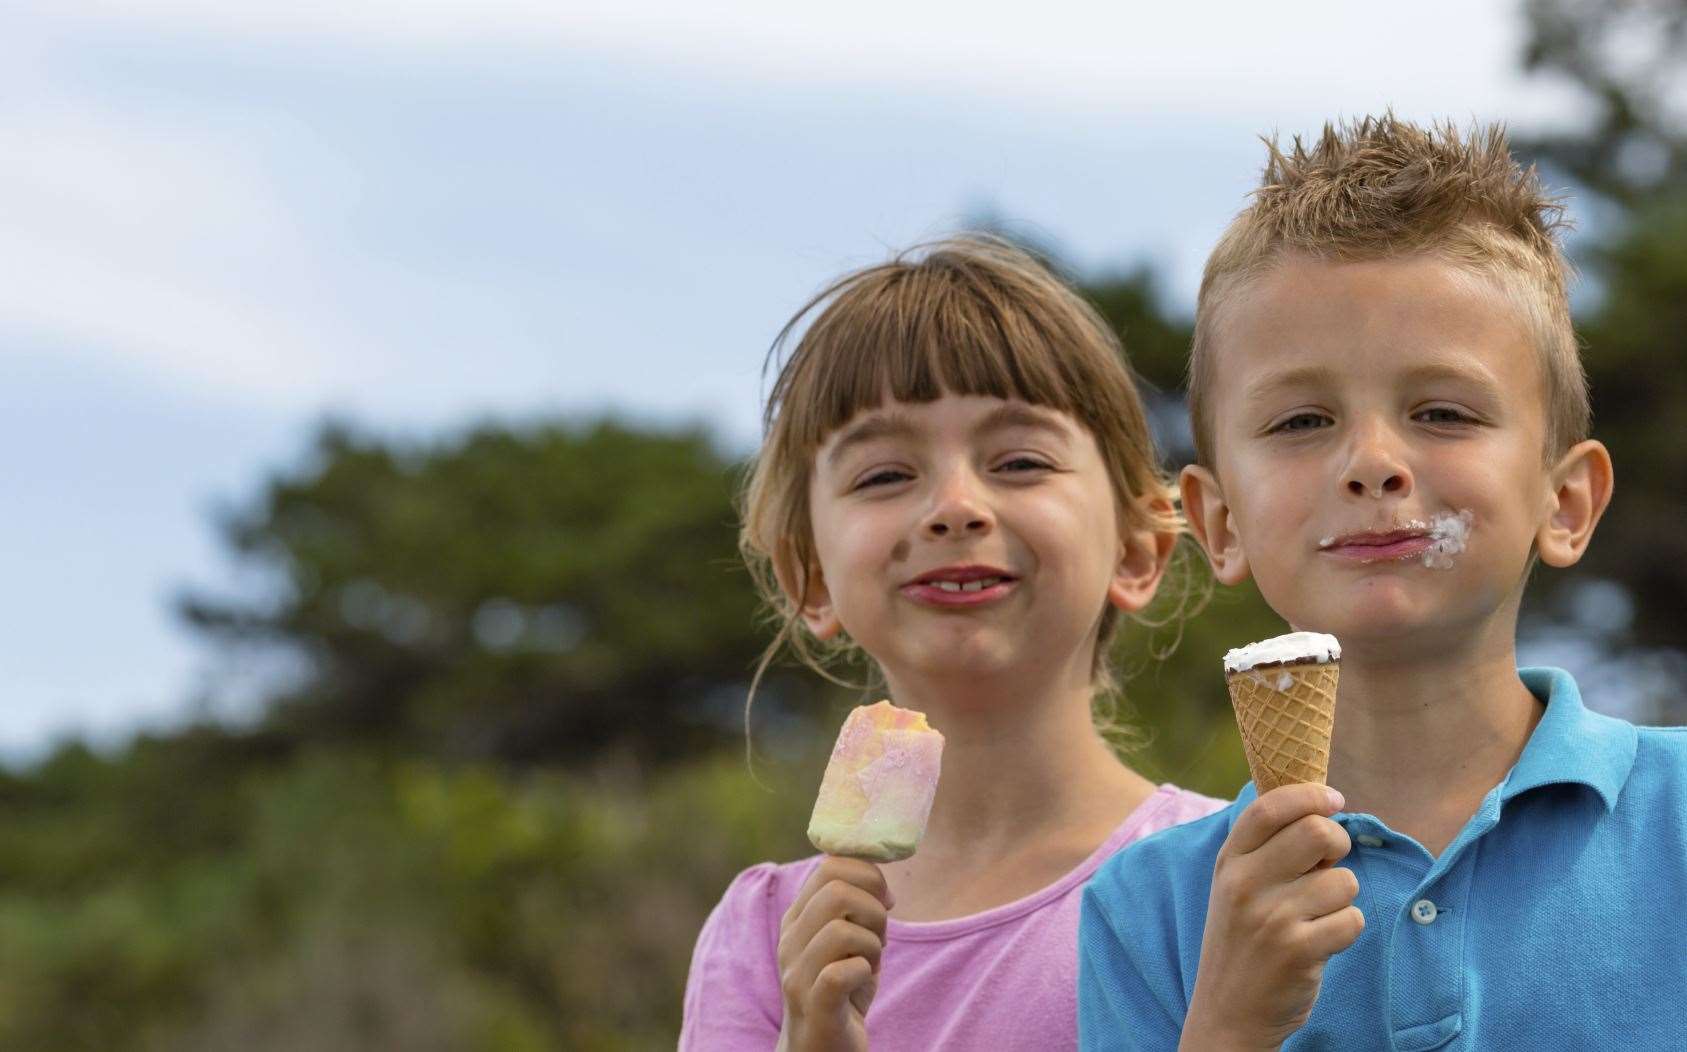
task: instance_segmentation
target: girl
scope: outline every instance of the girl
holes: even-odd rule
[[[1220,802],[1145,779],[1120,762],[1096,725],[1092,707],[1113,687],[1105,655],[1119,615],[1140,612],[1154,596],[1182,529],[1118,340],[1089,306],[1029,255],[995,239],[956,238],[843,277],[800,310],[775,343],[771,362],[806,315],[825,304],[779,371],[764,415],[765,439],[742,499],[742,551],[784,624],[761,666],[786,642],[813,666],[853,646],[871,658],[896,704],[923,712],[946,739],[939,788],[916,856],[886,865],[826,856],[749,868],[732,883],[702,929],[687,984],[682,1049],[863,1050],[892,1050],[1076,1047],[1076,931],[1082,884],[1115,851],[1150,832],[1215,810]]]

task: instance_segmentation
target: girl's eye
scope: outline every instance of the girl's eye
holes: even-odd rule
[[[1035,458],[1022,456],[1013,458],[998,465],[998,469],[1017,473],[1047,469],[1051,466]]]
[[[907,473],[896,469],[885,469],[873,473],[858,482],[854,488],[859,489],[892,484],[913,477]]]
[[[1296,414],[1280,422],[1271,429],[1272,433],[1285,432],[1297,432],[1314,430],[1328,425],[1329,419],[1321,414],[1308,412]]]
[[[1442,406],[1420,410],[1415,416],[1427,423],[1438,424],[1461,424],[1474,422],[1472,417],[1455,408]]]

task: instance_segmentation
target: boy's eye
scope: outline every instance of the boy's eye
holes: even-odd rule
[[[1417,418],[1427,423],[1438,424],[1458,424],[1474,422],[1473,418],[1467,414],[1455,408],[1443,406],[1425,408],[1415,414]]]
[[[1322,414],[1308,412],[1296,414],[1280,422],[1270,429],[1272,433],[1307,431],[1327,426],[1329,419]]]
[[[884,469],[872,473],[861,480],[853,488],[857,490],[869,487],[887,485],[913,477],[906,472],[896,469]]]

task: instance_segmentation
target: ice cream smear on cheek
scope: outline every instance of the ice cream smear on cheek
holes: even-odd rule
[[[1455,512],[1440,512],[1427,521],[1415,519],[1402,524],[1397,529],[1423,531],[1432,543],[1420,555],[1424,566],[1434,569],[1451,569],[1454,563],[1452,557],[1465,551],[1475,515],[1469,508]],[[1335,544],[1337,537],[1330,536],[1320,539],[1319,548],[1327,548]]]
[[[1440,513],[1432,517],[1428,527],[1433,543],[1422,555],[1424,566],[1434,569],[1451,569],[1453,565],[1453,556],[1462,553],[1465,549],[1474,519],[1473,512],[1467,508],[1456,513]]]

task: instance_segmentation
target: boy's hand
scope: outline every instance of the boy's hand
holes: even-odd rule
[[[1343,806],[1338,794],[1314,783],[1282,786],[1259,797],[1243,811],[1219,853],[1215,867],[1198,973],[1181,1047],[1188,1049],[1275,1049],[1308,1020],[1328,957],[1354,944],[1364,927],[1364,916],[1354,904],[1359,884],[1351,870],[1333,867],[1352,848],[1347,832],[1329,817]]]
[[[782,920],[777,953],[784,1007],[784,1019],[778,1048],[783,1052],[863,1052],[868,1048],[864,1016],[875,993],[890,901],[888,887],[878,865],[862,860],[827,855],[804,885]]]

